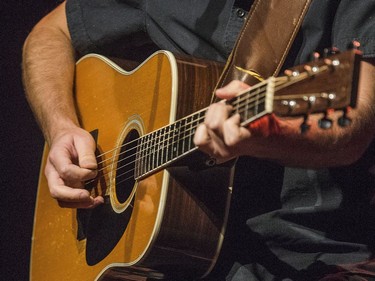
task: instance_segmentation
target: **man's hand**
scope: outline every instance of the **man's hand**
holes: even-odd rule
[[[232,115],[232,107],[224,102],[220,102],[210,105],[206,113],[204,122],[198,126],[193,142],[204,152],[216,159],[217,163],[221,163],[233,158],[245,155],[273,161],[286,166],[314,169],[341,166],[351,164],[358,160],[374,138],[375,122],[374,105],[375,63],[374,59],[366,59],[361,62],[361,70],[359,80],[357,106],[348,113],[352,121],[350,126],[340,127],[336,121],[328,131],[319,127],[319,121],[324,114],[309,114],[309,130],[301,134],[301,125],[304,117],[283,118],[268,114],[255,121],[251,122],[248,127],[242,127],[239,114]],[[233,81],[226,86],[216,91],[216,95],[222,99],[229,100],[240,93],[249,88],[249,86],[239,81]],[[335,121],[343,115],[340,111],[330,112],[330,118]]]
[[[83,189],[83,185],[84,181],[94,178],[97,173],[97,163],[95,155],[96,144],[91,135],[86,131],[78,127],[65,130],[53,139],[45,168],[45,173],[50,191],[52,197],[57,200],[61,207],[78,208],[92,208],[104,202],[103,196],[93,198],[90,194],[88,190]]]
[[[242,154],[240,143],[249,138],[251,134],[248,129],[240,126],[240,116],[237,114],[230,116],[230,114],[232,107],[223,102],[211,104],[206,113],[205,121],[198,126],[194,139],[194,143],[203,151],[215,159],[219,164],[238,156]],[[240,81],[233,81],[226,86],[216,91],[216,95],[220,98],[225,100],[229,100],[237,95],[238,93],[250,88],[248,85]]]

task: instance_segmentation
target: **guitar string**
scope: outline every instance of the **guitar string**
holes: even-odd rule
[[[237,105],[237,112],[239,113],[248,111],[249,105],[253,105],[248,101],[249,97],[253,97],[257,95],[264,94],[264,91],[259,93],[260,89],[268,85],[266,84],[260,87],[254,88],[246,92],[241,95],[231,104],[232,106]],[[278,77],[275,82],[275,89],[276,91],[288,86],[288,85],[296,83],[297,81],[305,79],[307,77],[298,77],[301,79],[295,78],[285,83],[285,77]],[[121,169],[127,166],[132,165],[137,161],[142,161],[139,159],[121,166],[117,166],[116,169],[117,170]],[[135,169],[131,169],[123,173],[115,176],[119,178],[129,173],[133,173]],[[192,122],[184,124],[180,129],[185,127],[193,122],[200,122],[204,116],[200,116],[198,120],[192,120]],[[111,150],[112,152],[135,141],[137,141],[140,139],[136,139]],[[177,140],[180,141],[190,137],[196,132],[191,130],[190,129],[190,134],[184,136],[184,138]],[[101,164],[113,159],[117,155],[113,155],[113,156],[101,162]],[[126,160],[131,157],[137,154],[134,154],[122,159],[117,163],[119,163]],[[162,140],[163,143],[167,142],[171,139],[177,136],[173,136]],[[100,179],[106,176],[113,171],[107,171],[109,172],[100,175]],[[154,139],[151,139],[142,145],[146,146],[150,143],[154,141]],[[144,159],[150,156],[151,153],[142,155],[143,160]],[[103,167],[98,171],[108,170],[108,165]],[[257,101],[253,99],[250,101],[256,104],[260,102],[259,97]],[[247,107],[247,111],[241,111],[241,107],[245,106]],[[87,184],[91,182],[99,179],[99,177],[87,182]],[[132,148],[131,147],[130,151],[136,149],[140,146],[136,146]],[[133,177],[132,176],[123,180],[117,183],[125,181]],[[175,122],[187,119],[192,116],[189,116]],[[149,136],[156,132],[153,132],[149,134],[141,137]],[[97,157],[108,154],[110,152],[106,152]],[[173,143],[168,145],[168,147],[173,147]],[[151,169],[150,171],[155,170],[157,166]],[[125,153],[130,152],[126,151],[119,154]],[[150,149],[146,149],[146,151],[150,151]],[[265,94],[261,97],[264,98]]]
[[[278,91],[295,83],[305,79],[311,77],[311,74],[307,73],[302,73],[298,78],[294,78],[292,82],[289,77],[278,77],[281,79],[276,79],[275,82],[275,88],[274,86],[275,91]],[[252,91],[249,91],[238,97],[232,105],[236,105],[237,104],[236,110],[233,110],[233,112],[237,112],[240,114],[244,112],[248,112],[249,106],[248,108],[249,102],[248,103],[249,96],[248,94]],[[131,173],[135,170],[133,169],[119,175],[119,177],[125,176],[126,174]],[[256,103],[262,102],[264,99],[266,95],[262,95],[262,99],[260,100],[261,99],[256,100]],[[253,93],[252,96],[253,96],[265,93],[263,92],[259,93],[259,87],[257,93]],[[126,177],[124,180],[117,182],[120,183],[129,179],[133,177],[131,176],[127,178]],[[328,70],[328,68],[326,65],[321,72]],[[190,138],[195,132],[196,131],[192,131],[192,132],[188,137]],[[247,110],[241,110],[245,105],[246,109]],[[148,157],[147,153],[143,158]],[[306,96],[304,95],[296,95],[299,96]],[[152,169],[154,170],[158,167],[156,167]],[[313,74],[316,75],[316,73]],[[246,102],[243,101],[245,100]]]
[[[188,138],[189,139],[195,133],[190,129],[196,129],[190,125],[197,124],[197,125],[201,123],[204,118],[204,115],[199,117],[199,113],[203,113],[198,111],[198,118],[194,119],[192,118],[190,122],[185,122],[179,129],[182,131],[187,131],[183,129],[189,128],[190,133],[185,134],[183,138],[178,138],[178,142]],[[152,138],[142,143],[142,145],[148,148],[137,152],[143,157],[137,160],[141,161],[146,158],[150,156],[151,152],[149,154],[145,154],[144,151],[151,151],[149,147],[150,144],[155,146],[151,143],[156,141]],[[113,153],[112,156],[98,163],[98,166],[100,166],[111,161],[116,157],[118,157],[124,153],[129,153],[129,151],[139,149],[140,145],[133,147],[129,150],[122,152],[117,155]],[[173,134],[173,131],[168,131],[163,135],[170,135],[165,139],[162,134],[159,138],[163,138],[162,143],[163,145],[165,142],[167,147],[173,147],[173,143],[169,141],[177,136]],[[141,139],[135,139],[116,148],[110,150],[111,153],[123,147],[131,144],[140,140]],[[249,97],[246,97],[247,102],[251,107],[251,103],[259,103],[259,100],[249,99]],[[121,159],[117,163],[127,160],[137,154],[132,154]],[[112,164],[106,164],[98,170],[99,173],[104,170],[107,170],[108,165]],[[110,153],[106,152],[97,156],[98,159]],[[152,132],[150,134],[140,137],[144,139],[148,136],[152,136]],[[192,115],[180,120],[187,120],[191,117],[195,117]],[[259,94],[260,93],[256,93],[249,96],[251,97]],[[106,175],[112,171],[108,171],[107,173],[100,175],[102,176]],[[134,163],[132,162],[125,164],[127,165],[131,165]],[[120,169],[124,167],[119,165],[117,169]],[[96,178],[91,181],[98,180]],[[241,98],[237,99],[241,101]],[[163,128],[168,128],[168,126]],[[233,104],[237,104],[237,102]],[[86,183],[90,183],[90,181]],[[161,129],[157,130],[160,131]]]
[[[234,112],[238,112],[240,114],[248,111],[249,99],[249,91],[240,96],[236,100],[233,104],[238,104],[237,109],[232,111]],[[130,173],[134,173],[132,172],[136,169],[130,169],[123,173],[115,176],[117,179]],[[257,100],[252,99],[252,103],[254,101],[256,101],[252,104],[262,102],[266,99],[264,94],[261,99],[257,98]],[[180,141],[188,137],[191,139],[191,136],[196,132],[194,131],[190,131],[191,133],[183,138],[178,140]],[[134,177],[132,176],[129,177],[117,182],[117,184],[119,184],[123,182],[132,178]],[[149,172],[156,169],[158,166],[162,166],[157,164],[157,166],[152,169],[149,169]],[[253,96],[256,95],[263,94],[258,92],[259,93],[254,93]],[[149,157],[149,153],[148,156],[146,153],[143,158]],[[131,165],[134,163],[128,163],[124,165]],[[246,109],[244,110],[240,108],[246,107]],[[281,84],[281,81],[279,81],[279,84]],[[173,147],[173,144],[169,145]],[[123,166],[119,167],[122,168]],[[278,83],[277,80],[276,83]]]
[[[120,149],[124,146],[132,144],[132,143],[137,141],[140,139],[136,139],[121,145],[122,146],[115,147],[111,149],[96,156],[97,160],[108,154],[112,153],[120,148]],[[237,101],[231,104],[233,105],[243,102],[243,98],[247,99],[249,97],[243,97],[245,96],[252,91],[260,91],[258,90],[262,88],[267,85],[265,84],[266,85],[262,85],[259,87],[250,89],[249,91],[242,93],[245,94],[237,97],[239,98],[235,100]],[[156,132],[166,128],[173,124],[170,124],[154,132],[151,132],[145,135],[141,136],[141,138],[144,138]],[[98,166],[103,163],[111,160],[111,158],[106,158],[106,159],[100,162],[98,162]],[[176,122],[187,119],[193,116],[195,114],[191,114],[191,115],[177,121]],[[253,96],[257,95],[259,93],[253,93]],[[123,154],[121,153],[127,153],[122,151],[119,155]],[[276,79],[283,78],[281,77],[280,77]],[[276,81],[280,81],[282,80],[278,80]],[[198,112],[195,113],[199,113],[199,110]]]
[[[255,103],[258,102],[262,102],[263,100],[264,99],[260,100],[258,96],[257,99],[259,100],[249,99],[251,100],[248,99],[260,94],[259,89],[261,89],[261,87],[259,87],[256,92],[250,94],[249,96],[250,91],[244,92],[244,94],[238,97],[234,103],[230,103],[233,105],[239,104],[239,106],[237,106],[237,110],[240,114],[241,112],[241,106],[247,106],[247,110],[244,112],[248,111],[248,105],[252,106],[251,105],[251,102],[255,101]],[[154,146],[153,142],[158,143],[155,138],[161,138],[164,136],[160,135],[147,141],[142,143],[142,145],[146,146],[149,144],[152,146]],[[169,138],[163,138],[162,144],[162,146],[164,142],[168,143],[169,140],[176,137],[176,133]],[[185,125],[190,125],[191,123],[192,122],[188,123],[185,122],[181,127],[178,127],[179,130],[184,129],[184,127],[188,127]],[[203,117],[202,116],[197,119],[191,121],[193,122],[197,122],[197,120],[199,124],[202,122],[200,122]],[[143,158],[150,156],[148,154],[144,154],[143,151],[139,151],[145,156]],[[187,119],[190,117],[185,118],[178,121],[182,121]],[[134,156],[135,155],[131,155],[127,157],[129,158]],[[151,151],[151,153],[155,153],[149,149],[146,150]],[[135,147],[131,149],[136,149],[139,147]],[[128,159],[124,158],[120,160],[124,160]],[[179,138],[178,141],[181,141],[181,138]],[[255,107],[250,107],[250,109],[254,108]],[[190,134],[191,135],[187,135],[189,137],[192,135]],[[246,101],[244,105],[244,100]],[[167,132],[168,134],[171,132]],[[185,136],[183,139],[187,137]]]
[[[259,89],[261,88],[256,88],[254,89],[258,92],[253,93],[249,96],[250,91],[247,92],[240,96],[239,97],[232,105],[239,104],[238,108],[237,109],[238,113],[240,113],[244,111],[242,110],[241,112],[241,106],[248,106],[249,104],[249,97],[256,96],[254,95],[259,95]],[[190,131],[193,133],[184,136],[184,138],[179,138],[178,141],[181,141],[187,138],[187,137],[191,139],[192,134],[196,131]],[[117,170],[124,168],[126,166],[134,164],[131,162],[119,167],[118,165]],[[134,154],[122,159],[118,162],[117,163],[127,160],[127,158],[134,157]],[[149,170],[151,171],[154,170],[159,166],[161,166],[158,162],[156,166]],[[131,169],[124,173],[125,174],[132,173],[135,169]],[[144,154],[141,158],[146,158],[150,156],[149,154]],[[195,122],[199,121],[203,118],[202,116],[198,119],[192,121]],[[108,175],[111,171],[107,172],[109,173],[102,174],[102,177]],[[168,139],[163,139],[163,143],[168,141],[170,139],[166,138]],[[154,141],[156,140],[152,139],[147,142],[156,142]],[[124,175],[122,174],[118,175],[116,175],[117,177],[118,178]],[[258,103],[260,102],[259,98],[255,101]],[[173,143],[169,145],[169,147],[173,147]],[[137,149],[137,146],[131,149],[132,150]],[[186,127],[186,123],[185,125],[179,128],[181,128]],[[153,161],[152,166],[153,164],[154,167],[155,161]],[[126,180],[133,177],[131,177],[124,179]],[[106,165],[103,169],[107,169]],[[175,139],[175,136],[170,137]],[[148,164],[151,164],[150,161],[148,161]],[[149,143],[145,142],[147,143],[143,145],[147,145]],[[243,101],[246,100],[245,104]],[[248,108],[247,109],[246,111],[248,111]],[[107,161],[108,159],[104,160]],[[148,151],[150,151],[149,148]],[[163,136],[158,136],[161,137]],[[165,162],[166,163],[169,161]]]
[[[128,177],[119,181],[116,181],[117,184],[119,184],[130,179],[134,179],[134,174],[135,168],[131,169],[126,170],[124,173],[123,173],[116,175],[116,179],[118,180],[120,178],[129,174],[130,172],[131,176]],[[125,164],[125,165],[118,167],[115,170],[117,171],[127,166],[132,166],[135,161],[134,162],[130,162]],[[191,138],[194,134],[195,132],[193,129],[190,134],[181,139]],[[149,169],[148,173],[154,170],[159,166],[159,167],[162,165],[158,165],[152,169]],[[142,157],[144,159],[148,157],[149,157],[150,154],[146,154],[146,155]],[[113,171],[109,171],[107,174],[111,172]],[[173,144],[169,145],[172,146],[173,146]],[[169,161],[165,162],[166,163]],[[148,162],[150,162],[149,160]]]
[[[97,160],[98,159],[102,157],[107,154],[114,152],[116,150],[117,150],[123,146],[130,145],[134,142],[138,140],[138,139],[131,141],[118,147],[116,147],[97,156]],[[196,114],[198,114],[201,112],[199,111],[186,117],[180,120],[176,121],[176,123],[182,120],[184,120],[188,119],[192,117]],[[146,138],[146,137],[151,135],[156,132],[157,131],[155,131],[142,136],[142,138]],[[173,124],[170,124],[166,126],[165,127],[158,130],[159,131],[166,128],[170,127]],[[107,159],[102,162],[98,163],[99,164],[103,164],[101,163],[105,162],[109,160]],[[191,120],[194,122],[196,122],[196,120]],[[200,111],[207,110],[205,109],[204,109]],[[191,123],[187,123],[188,125]]]
[[[159,132],[164,129],[167,129],[171,127],[171,124],[170,124],[166,126],[153,132],[149,133],[131,141],[112,149],[97,156],[96,158],[99,159],[105,155],[115,152],[117,150],[134,143],[139,141],[140,140],[144,140],[148,137],[151,136],[157,132]],[[129,150],[127,150],[115,155],[112,154],[112,156],[98,163],[98,165],[113,160],[116,156],[120,156],[125,153],[129,152]],[[185,123],[184,126],[185,127],[196,122],[200,122],[201,118],[200,116],[199,119],[194,119],[189,123]],[[154,140],[152,137],[151,139],[143,142],[142,145],[146,146]],[[166,142],[172,138],[174,136],[167,138],[163,138],[163,143]],[[139,148],[139,146],[135,146],[130,149],[130,151]],[[168,134],[172,131],[168,131],[164,133],[164,136]],[[128,156],[127,158],[135,156],[133,155],[135,154]],[[187,119],[191,117],[192,116],[187,117],[183,119]],[[126,160],[126,158],[123,158],[122,160]],[[163,136],[159,136],[160,139]],[[198,115],[197,112],[196,115]],[[179,127],[182,128],[184,127]]]
[[[293,79],[291,80],[289,76],[276,77],[275,86],[275,90],[277,91],[290,85],[305,79],[311,75],[306,72],[304,72],[299,74],[299,76],[291,78]],[[249,93],[254,90],[258,90],[263,87],[267,86],[267,84],[263,84],[258,87],[254,88],[242,93],[245,94],[245,95],[241,95],[239,99],[236,99],[236,102],[242,102],[241,99],[242,96],[244,96]],[[314,73],[314,75],[318,74],[327,70],[328,70],[328,66],[324,65],[319,68],[319,71]],[[120,147],[116,147],[112,149],[101,154],[96,157],[99,158],[116,150]],[[189,118],[194,115],[193,114],[191,115],[186,117],[180,120]],[[151,132],[141,137],[144,137],[153,133],[155,132]],[[131,142],[124,144],[123,146],[131,144],[132,140]],[[170,124],[163,128],[165,128],[171,125],[172,124]],[[255,96],[258,93],[254,93]],[[177,122],[181,120],[175,121]],[[158,131],[161,130],[160,128]],[[287,82],[284,81],[287,80]]]
[[[253,89],[254,91],[257,90],[257,91],[267,85],[261,85],[261,87],[253,88],[249,91],[242,93],[245,94],[237,97],[239,98],[235,100],[237,101],[231,104],[233,105],[243,101],[243,98],[247,99],[249,98],[245,95],[251,92]],[[122,146],[116,147],[97,156],[98,159],[105,155],[117,150],[123,146],[130,145],[133,142],[139,140],[137,139],[135,140],[134,140],[122,145]],[[165,127],[153,132],[147,134],[142,136],[142,137],[146,137],[153,134],[154,133],[171,126],[174,124],[170,124],[166,126]],[[177,123],[180,121],[185,120],[193,116],[194,114],[191,115],[186,117],[175,122]],[[260,93],[253,93],[253,97],[254,96]],[[107,159],[103,161],[104,162],[105,162],[109,159]],[[99,164],[102,164],[102,161],[101,163],[97,163]],[[199,113],[199,112],[200,111],[196,112]],[[241,99],[242,97],[242,101]]]
[[[240,107],[247,106],[246,112],[249,110],[249,105],[250,103],[250,109],[255,108],[255,106],[251,106],[253,104],[257,104],[263,102],[265,95],[263,93],[258,91],[263,87],[256,88],[252,88],[253,92],[249,95],[250,91],[245,92],[244,94],[238,97],[235,102],[232,103],[233,106],[237,105],[237,112],[240,113],[245,111],[240,109],[242,108]],[[184,139],[188,138],[190,141],[192,136],[195,132],[194,130],[190,130],[190,134],[185,135],[182,139],[180,137],[177,141],[184,142]],[[126,166],[132,165],[136,161],[124,164],[123,166],[117,166],[116,170],[120,170]],[[134,169],[131,169],[122,174],[116,175],[117,178],[121,177],[126,174],[133,173]],[[129,158],[134,157],[134,154],[124,158],[117,162],[118,163],[128,160]],[[176,137],[174,134],[173,136],[168,138],[164,138],[163,143],[166,142],[167,144],[169,140]],[[155,138],[150,140],[142,144],[146,146],[150,143],[155,142]],[[199,119],[193,120],[191,121],[201,123],[201,121],[204,116],[200,116]],[[255,100],[253,97],[260,94],[263,94],[262,99],[256,98]],[[151,153],[149,154],[143,154],[142,159],[149,158]],[[185,124],[178,129],[182,129],[192,122]],[[151,171],[155,169],[160,165],[156,162],[157,166],[149,170]],[[101,175],[103,176],[107,175],[112,171],[108,171],[108,172]],[[103,161],[104,162],[108,161],[115,156],[112,157]],[[156,163],[149,163],[152,161],[148,161],[148,164],[154,165]],[[173,148],[173,142],[168,146]],[[139,147],[135,146],[130,151],[138,148]],[[124,181],[129,179],[133,177],[128,177]],[[250,97],[252,98],[249,103],[249,98]],[[145,151],[151,151],[149,148]],[[103,170],[107,168],[107,166],[102,169]],[[125,151],[124,153],[129,152],[129,151]],[[159,136],[160,138],[163,136]],[[128,145],[128,143],[124,145]],[[153,144],[150,145],[154,146]]]

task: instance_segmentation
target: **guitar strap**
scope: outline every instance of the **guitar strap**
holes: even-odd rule
[[[233,80],[240,80],[250,85],[253,85],[271,76],[277,76],[288,53],[310,4],[311,0],[255,0],[252,6],[242,29],[240,32],[234,47],[228,59],[223,72],[218,82],[217,87],[221,87]]]

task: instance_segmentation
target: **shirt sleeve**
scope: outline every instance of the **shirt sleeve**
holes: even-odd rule
[[[342,50],[346,50],[354,39],[360,43],[360,49],[363,53],[363,57],[375,57],[375,1],[344,0],[341,1],[336,14],[333,29],[333,42],[335,46]]]
[[[143,7],[144,3],[140,0],[123,0],[119,1],[115,0],[67,0],[66,5],[66,10],[68,25],[72,40],[72,44],[80,56],[89,53],[98,53],[109,56],[124,57],[132,57],[131,53],[139,47],[143,47],[152,46],[152,42],[147,35],[145,25],[145,13]]]

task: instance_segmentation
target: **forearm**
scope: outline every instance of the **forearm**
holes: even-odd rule
[[[60,130],[78,125],[77,118],[74,109],[72,90],[75,63],[73,50],[65,28],[61,28],[60,24],[54,24],[60,17],[55,16],[52,21],[50,16],[46,16],[32,31],[25,42],[23,52],[23,80],[27,98],[45,136],[46,140],[50,143],[51,141]],[[66,22],[63,22],[62,26],[66,26]]]
[[[322,116],[314,114],[309,117],[310,129],[301,134],[300,126],[303,120],[294,118],[289,119],[277,118],[272,115],[264,117],[252,123],[249,128],[241,127],[239,114],[230,115],[233,109],[224,102],[213,103],[207,110],[205,120],[197,129],[194,139],[195,144],[203,151],[215,158],[220,163],[239,156],[245,155],[274,161],[284,165],[307,168],[320,168],[347,165],[359,159],[374,137],[375,129],[375,58],[361,63],[361,71],[358,92],[358,100],[356,108],[350,111],[349,116],[352,120],[349,126],[342,128],[336,123],[339,113],[335,112],[333,116],[329,116],[335,121],[331,129],[321,129],[318,125],[318,121]],[[216,95],[221,99],[227,100],[232,98],[238,93],[246,90],[249,86],[239,81],[233,81],[224,87],[216,91]]]
[[[262,142],[249,149],[250,154],[253,153],[260,157],[272,159],[283,164],[288,165],[311,168],[316,168],[349,164],[355,161],[359,158],[373,138],[375,133],[375,86],[374,81],[375,73],[373,62],[362,62],[362,69],[359,83],[358,100],[356,109],[350,111],[349,116],[352,121],[350,126],[342,128],[336,122],[341,113],[338,112],[330,116],[334,122],[332,128],[328,129],[321,129],[318,125],[318,120],[323,116],[315,115],[310,116],[309,120],[311,127],[306,133],[302,134],[299,130],[299,126],[302,122],[302,119],[296,120],[281,120],[279,124],[281,129],[281,134],[260,140]]]

